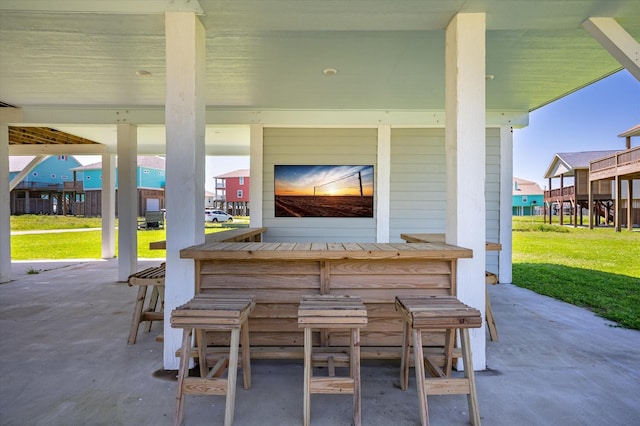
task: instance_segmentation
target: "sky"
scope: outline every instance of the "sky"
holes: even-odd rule
[[[513,176],[538,183],[543,190],[548,186],[548,181],[544,176],[556,153],[625,149],[625,139],[616,136],[640,123],[640,83],[628,71],[623,70],[529,113],[529,125],[521,129],[514,129],[513,138]],[[632,146],[638,146],[638,138],[632,138]]]
[[[340,195],[345,196],[362,195],[373,196],[373,166],[350,166],[342,165],[338,166],[318,165],[276,165],[274,170],[275,186],[275,195],[289,196],[312,195]]]

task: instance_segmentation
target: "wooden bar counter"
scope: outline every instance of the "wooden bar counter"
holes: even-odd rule
[[[402,340],[402,319],[394,305],[396,296],[411,295],[456,295],[456,259],[473,257],[471,250],[441,243],[312,243],[272,242],[211,242],[180,250],[180,257],[194,259],[196,271],[196,293],[234,293],[254,296],[257,304],[250,318],[252,358],[302,358],[303,333],[298,327],[297,314],[298,304],[303,296],[321,294],[360,295],[367,308],[369,321],[367,327],[361,330],[362,358],[399,358]],[[349,345],[348,331],[314,332],[314,346],[322,346],[334,354],[331,362],[340,363],[340,352]],[[425,346],[443,346],[444,334],[425,335]],[[210,339],[215,345],[227,345],[228,337],[220,335]]]

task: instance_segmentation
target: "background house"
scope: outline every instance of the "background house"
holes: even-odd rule
[[[544,192],[537,183],[520,178],[514,177],[513,182],[512,207],[512,212],[513,216],[527,216],[540,214],[543,210],[544,196]]]
[[[584,224],[584,216],[589,214],[589,202],[591,197],[596,224],[604,223],[608,224],[615,221],[615,200],[616,194],[614,181],[610,178],[608,179],[594,180],[590,178],[590,164],[604,158],[615,157],[619,151],[607,150],[564,153],[556,153],[547,170],[544,177],[549,180],[549,189],[544,191],[544,214],[551,224],[553,215],[558,215],[560,225],[564,224],[564,216],[568,214],[570,222],[575,226]],[[626,211],[629,203],[629,185],[620,185],[620,201],[621,205],[620,214],[621,223],[627,225],[627,215]],[[632,190],[635,185],[631,184],[631,199],[636,200],[640,197],[638,189]],[[591,195],[588,193],[591,184]],[[633,179],[627,181],[633,183]],[[639,183],[635,188],[640,187]]]
[[[232,215],[249,215],[250,185],[250,169],[240,169],[214,177],[215,183],[215,199],[214,203],[216,208],[223,210]]]
[[[158,156],[137,156],[136,174],[137,196],[137,216],[143,216],[148,211],[158,211],[165,208],[165,159]],[[101,161],[72,169],[76,174],[76,185],[75,190],[77,194],[82,194],[82,202],[76,203],[76,211],[87,216],[101,216],[102,170]],[[116,169],[116,192],[117,190],[117,167]],[[117,197],[116,199],[116,213],[117,211]]]
[[[81,164],[76,158],[70,155],[59,155],[48,157],[33,167],[34,156],[9,156],[9,180],[11,181],[21,172],[25,172],[25,177],[13,187],[10,193],[10,210],[12,215],[27,214],[77,214],[73,209],[74,200],[73,193],[65,191],[64,183],[74,181],[73,169]],[[27,167],[31,168],[25,171]]]

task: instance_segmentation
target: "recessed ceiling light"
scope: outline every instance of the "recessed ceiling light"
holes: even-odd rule
[[[333,68],[327,68],[322,71],[325,76],[332,76],[338,73],[337,69]]]
[[[151,72],[144,70],[139,70],[135,72],[138,76],[145,77],[150,77],[152,76]]]

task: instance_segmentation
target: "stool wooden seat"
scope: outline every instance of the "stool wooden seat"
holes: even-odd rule
[[[164,317],[163,305],[164,301],[165,267],[164,263],[156,267],[151,267],[135,273],[129,276],[127,281],[129,286],[139,286],[133,313],[128,340],[128,344],[135,344],[139,327],[142,322],[148,322],[147,328],[147,332],[150,332],[153,321],[163,321]],[[152,287],[152,291],[146,309],[144,306],[148,287]]]
[[[360,371],[360,328],[367,326],[367,313],[364,305],[359,297],[339,295],[318,295],[303,298],[300,303],[298,311],[298,326],[304,329],[304,387],[303,410],[303,422],[305,426],[310,425],[310,397],[311,393],[322,394],[353,394],[353,424],[357,426],[361,425],[361,394]],[[349,377],[314,377],[312,361],[312,329],[350,329],[349,367],[350,371]]]
[[[196,295],[192,300],[172,311],[171,318],[171,326],[175,328],[183,328],[183,332],[177,388],[177,402],[174,420],[174,425],[183,424],[185,398],[185,394],[226,395],[224,426],[231,426],[233,421],[239,348],[240,340],[242,340],[242,365],[245,390],[251,387],[250,354],[248,318],[255,305],[253,297],[224,296],[219,295]],[[221,358],[209,371],[206,361],[206,353],[207,349],[204,337],[205,331],[231,331],[228,358]],[[196,334],[196,339],[199,343],[197,353],[199,358],[201,377],[188,377],[192,329]],[[227,378],[220,378],[226,368],[228,369]]]
[[[467,394],[470,421],[473,425],[480,426],[480,421],[471,353],[469,334],[468,328],[478,328],[482,326],[482,317],[479,311],[464,304],[452,296],[403,296],[396,298],[396,309],[403,314],[403,346],[401,358],[401,389],[406,390],[408,386],[410,343],[409,329],[412,334],[416,380],[422,426],[429,425],[427,395]],[[442,369],[423,356],[422,331],[446,330],[445,347],[445,365]],[[456,330],[460,331],[464,372],[464,378],[454,378],[449,375]],[[425,363],[434,377],[425,378]]]

